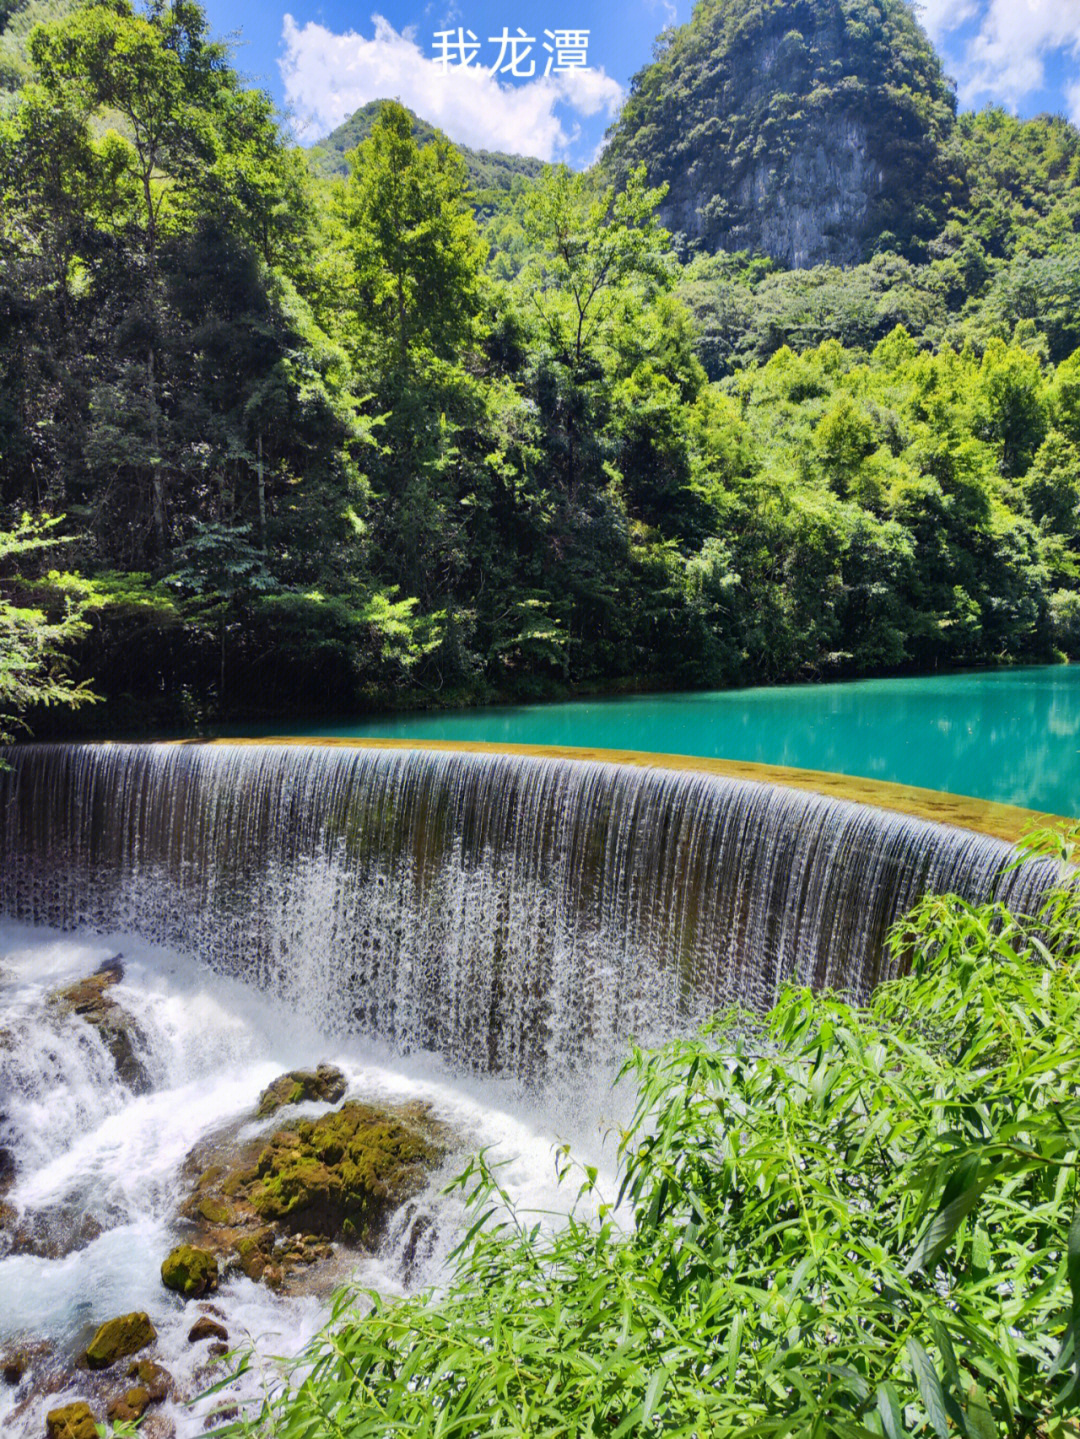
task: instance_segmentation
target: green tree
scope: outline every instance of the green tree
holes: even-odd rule
[[[14,530],[0,532],[0,742],[11,742],[16,728],[26,728],[26,715],[36,707],[65,706],[73,708],[97,699],[85,683],[71,679],[70,648],[88,632],[87,613],[92,594],[91,588],[73,574],[56,572],[34,574],[35,560],[64,540],[54,532],[61,519],[24,515]]]
[[[354,262],[355,304],[385,343],[393,347],[399,365],[404,367],[414,347],[426,348],[441,359],[451,358],[474,340],[481,306],[481,278],[486,253],[466,198],[467,171],[459,154],[441,134],[420,146],[414,138],[409,113],[398,103],[384,103],[369,135],[350,156],[350,176],[345,199],[346,231]]]
[[[526,202],[526,232],[535,250],[521,277],[519,288],[534,310],[552,356],[576,378],[584,377],[608,338],[607,329],[616,312],[625,285],[638,279],[656,287],[666,287],[674,279],[666,244],[670,238],[658,224],[654,213],[666,189],[647,187],[643,165],[631,171],[623,188],[597,189],[592,178],[562,166],[551,169]]]

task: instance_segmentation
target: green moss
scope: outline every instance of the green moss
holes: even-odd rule
[[[127,1378],[137,1380],[137,1386],[146,1390],[152,1403],[160,1402],[169,1396],[173,1387],[172,1377],[167,1370],[160,1365],[148,1359],[133,1360],[127,1369]]]
[[[260,1216],[298,1232],[372,1243],[382,1228],[388,1213],[421,1189],[443,1150],[417,1127],[370,1106],[352,1102],[314,1121],[303,1121],[274,1135],[258,1160],[258,1178],[248,1192],[248,1200]]]
[[[197,1209],[198,1214],[210,1224],[219,1225],[227,1225],[233,1217],[233,1211],[223,1201],[210,1197],[205,1197],[198,1202]]]
[[[214,1255],[208,1251],[188,1245],[181,1245],[174,1249],[161,1265],[162,1282],[168,1288],[180,1294],[186,1299],[200,1296],[216,1289],[218,1282],[218,1263]]]
[[[314,1070],[295,1070],[282,1075],[262,1092],[256,1112],[258,1117],[266,1117],[276,1112],[279,1108],[311,1101],[335,1104],[343,1098],[346,1090],[346,1081],[341,1071],[334,1066],[320,1065]]]
[[[46,1418],[46,1431],[47,1439],[99,1439],[93,1413],[84,1401],[78,1401],[47,1412]]]
[[[141,1418],[151,1401],[151,1395],[145,1387],[138,1385],[130,1388],[109,1403],[107,1413],[111,1422],[132,1423]]]
[[[258,1177],[257,1169],[250,1167],[241,1167],[228,1174],[221,1185],[222,1191],[227,1197],[234,1198],[244,1193],[249,1185]]]
[[[118,1360],[133,1354],[153,1343],[157,1337],[156,1331],[147,1314],[140,1311],[120,1316],[103,1324],[99,1327],[86,1351],[86,1363],[90,1369],[97,1370],[109,1367]]]

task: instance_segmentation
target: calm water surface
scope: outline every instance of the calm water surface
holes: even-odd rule
[[[360,720],[352,724],[281,730],[290,734],[602,747],[676,753],[818,769],[950,791],[1067,815],[1080,815],[1080,666],[1051,666],[1004,671],[804,686],[637,697]]]

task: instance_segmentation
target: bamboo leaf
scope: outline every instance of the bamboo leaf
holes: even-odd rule
[[[944,1394],[939,1376],[926,1350],[915,1337],[910,1336],[906,1346],[912,1365],[920,1395],[926,1408],[929,1421],[940,1439],[949,1439],[949,1428]]]

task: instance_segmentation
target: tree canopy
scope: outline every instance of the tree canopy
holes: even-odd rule
[[[828,23],[870,26],[868,44],[900,47],[872,62],[930,86],[953,180],[905,239],[892,229],[868,261],[791,271],[762,253],[679,255],[665,224],[674,193],[616,139],[611,161],[585,174],[523,166],[490,203],[477,196],[474,161],[392,101],[359,115],[344,175],[294,148],[264,93],[245,88],[194,0],[141,8],[114,0],[62,11],[24,36],[25,72],[0,124],[0,524],[15,531],[23,513],[62,514],[68,560],[101,597],[72,631],[72,675],[106,696],[91,724],[197,724],[241,713],[540,697],[586,689],[712,686],[1080,654],[1076,283],[1080,265],[1077,132],[1062,121],[1019,122],[992,110],[954,120],[922,41],[897,7],[847,6]],[[706,3],[685,37],[663,41],[661,62],[733,20]],[[652,81],[640,85],[629,113],[643,115]]]

